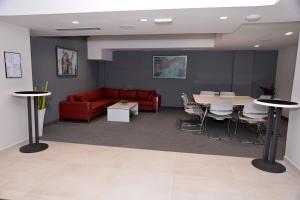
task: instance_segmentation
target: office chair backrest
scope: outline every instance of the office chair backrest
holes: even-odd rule
[[[232,113],[233,111],[233,105],[231,101],[227,100],[216,100],[218,101],[213,101],[210,106],[210,112],[217,115],[228,115]]]
[[[188,106],[188,99],[186,94],[184,93],[182,93],[181,96],[183,102],[184,108],[187,108]]]
[[[266,106],[259,105],[252,103],[248,104],[246,104],[243,109],[243,115],[250,118],[257,119],[261,119],[267,117],[268,109],[268,107]]]
[[[271,99],[273,97],[270,95],[260,95],[259,99]]]
[[[216,94],[216,92],[212,91],[202,91],[201,90],[200,95],[213,96],[217,95]]]
[[[220,96],[235,96],[235,92],[227,92],[223,91],[225,92],[220,92]]]

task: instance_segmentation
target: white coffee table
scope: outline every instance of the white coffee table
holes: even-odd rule
[[[108,121],[123,122],[130,122],[130,115],[138,115],[138,103],[134,102],[129,102],[125,104],[119,102],[117,103],[112,105],[108,107],[107,108],[107,119]]]

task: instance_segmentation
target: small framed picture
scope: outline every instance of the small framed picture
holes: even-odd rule
[[[21,54],[19,53],[4,51],[5,68],[6,72],[6,78],[22,78],[21,60]]]
[[[75,50],[59,47],[56,47],[57,65],[57,76],[77,76],[78,74],[78,67],[77,60],[78,56],[77,55],[77,51]]]

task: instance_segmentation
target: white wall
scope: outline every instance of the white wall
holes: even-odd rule
[[[27,109],[26,99],[13,97],[12,94],[14,91],[21,90],[32,90],[32,75],[31,62],[30,43],[30,39],[29,30],[24,28],[19,27],[0,22],[0,92],[1,92],[0,99],[0,129],[1,127],[0,136],[0,150],[26,140],[28,138]],[[21,53],[22,78],[7,79],[5,74],[4,51],[8,51]]]
[[[289,116],[289,120],[287,136],[286,151],[286,155],[284,156],[300,170],[300,109],[296,109],[298,110],[291,110]],[[296,66],[295,71],[294,82],[292,92],[292,101],[294,101],[300,103],[300,41],[298,44],[298,48]],[[299,38],[300,40],[300,35]]]
[[[276,92],[275,97],[281,99],[287,100],[291,100],[291,98],[293,83],[295,67],[297,54],[297,45],[293,45],[282,49],[279,49],[278,56],[277,67],[276,76],[276,80],[275,84]],[[288,117],[289,113],[289,109],[283,109],[283,116]]]

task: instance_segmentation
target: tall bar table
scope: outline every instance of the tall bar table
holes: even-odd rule
[[[253,101],[255,102],[253,103],[269,107],[267,125],[267,129],[265,145],[264,146],[263,157],[258,159],[254,159],[252,162],[252,165],[261,170],[273,173],[282,173],[286,171],[286,167],[281,164],[277,162],[276,161],[276,156],[278,137],[280,124],[282,113],[282,108],[298,108],[300,107],[299,103],[282,100],[270,99],[258,99]],[[275,124],[274,122],[275,119]]]
[[[25,153],[33,153],[42,151],[48,148],[48,144],[39,142],[39,138],[38,119],[38,97],[41,96],[47,96],[51,95],[51,92],[31,91],[17,91],[19,92],[14,92],[13,95],[19,97],[25,97],[27,98],[28,116],[29,138],[29,144],[25,145],[20,148],[20,152]],[[34,110],[35,130],[35,142],[33,142],[32,129],[32,113],[31,104],[33,98],[34,104]]]

